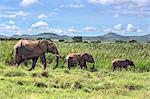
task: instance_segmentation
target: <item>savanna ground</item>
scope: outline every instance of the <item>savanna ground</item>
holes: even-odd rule
[[[43,71],[41,61],[39,60],[35,69],[35,70],[31,71],[27,71],[31,66],[31,62],[26,66],[23,64],[18,68],[9,65],[12,56],[11,52],[14,45],[15,45],[16,41],[0,41],[0,98],[3,99],[33,99],[92,99],[150,99],[150,44],[146,43],[71,43],[55,42],[59,50],[61,57],[59,67],[54,70],[52,69],[55,64],[54,59],[54,55],[50,54],[46,54],[48,65],[47,70]],[[96,64],[95,63],[96,72],[90,72],[90,69],[88,71],[84,69],[82,71],[79,67],[73,68],[69,71],[63,63],[64,56],[72,52],[86,52],[91,53],[94,57]],[[136,69],[129,68],[126,72],[125,70],[112,72],[111,65],[111,61],[115,58],[127,58],[133,60],[136,66]],[[88,64],[89,69],[92,65]]]

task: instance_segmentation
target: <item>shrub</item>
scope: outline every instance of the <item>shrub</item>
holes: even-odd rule
[[[120,40],[118,40],[114,42],[118,43],[126,43],[126,41]]]
[[[75,36],[72,38],[74,42],[82,42],[82,37],[80,36]]]
[[[84,41],[83,43],[88,43],[88,41]]]
[[[130,40],[129,43],[136,43],[138,41],[134,40]]]
[[[60,39],[59,42],[65,42],[65,40],[64,39]]]

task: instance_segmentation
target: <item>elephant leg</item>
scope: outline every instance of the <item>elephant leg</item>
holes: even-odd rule
[[[121,66],[123,65],[119,66],[119,70],[121,71],[123,67]]]
[[[40,57],[41,60],[44,67],[44,71],[46,69],[47,65],[45,55],[46,54],[42,54]]]
[[[27,66],[28,64],[28,62],[26,61],[24,61],[24,65]]]
[[[84,61],[80,61],[79,63],[81,70],[84,65]]]
[[[68,61],[68,67],[69,71],[72,65],[71,61]]]
[[[20,63],[17,63],[17,69],[19,67]]]
[[[17,65],[17,69],[19,66],[22,62],[21,57],[20,60],[16,63]]]
[[[70,71],[71,66],[72,65],[68,64],[68,68]]]
[[[116,70],[116,66],[111,66],[114,68],[112,68],[114,72]]]
[[[68,66],[69,71],[71,67],[75,65],[75,64],[72,59],[69,59],[67,63],[69,64],[67,64]]]
[[[124,67],[126,71],[128,70],[127,66],[125,67]]]
[[[17,64],[17,69],[19,66],[23,61],[24,60],[20,60]]]
[[[36,57],[32,59],[32,65],[31,69],[27,70],[30,71],[34,69],[38,59],[38,57]]]
[[[85,64],[83,64],[87,71],[87,65],[85,60],[84,63]]]

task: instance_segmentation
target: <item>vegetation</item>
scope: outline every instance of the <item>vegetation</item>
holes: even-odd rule
[[[60,39],[59,42],[65,42],[65,40],[64,39]]]
[[[136,43],[138,41],[134,40],[130,40],[129,43]]]
[[[72,38],[74,42],[82,42],[83,40],[84,39],[80,36],[75,36]]]
[[[117,40],[116,43],[126,43],[126,41],[121,40]]]
[[[11,66],[12,56],[12,49],[16,42],[17,41],[0,41],[0,47],[1,51],[0,56],[0,98],[13,99],[19,98],[20,99],[24,98],[31,99],[61,99],[100,99],[149,99],[150,95],[150,52],[149,54],[150,47],[150,43],[90,43],[72,43],[58,42],[54,42],[58,47],[61,57],[59,67],[54,70],[52,69],[55,64],[54,55],[50,53],[46,55],[48,64],[47,70],[43,70],[41,62],[39,60],[35,70],[29,72],[27,69],[30,69],[31,63],[29,60],[27,67],[23,64],[18,68]],[[87,52],[92,54],[95,60],[95,66],[97,70],[96,72],[91,72],[89,67],[88,71],[84,69],[82,70],[78,67],[73,68],[69,71],[66,67],[63,62],[66,55],[73,52]],[[111,61],[115,58],[127,58],[133,60],[137,69],[130,68],[128,71],[123,70],[121,71],[117,71],[113,72],[111,66]],[[88,67],[93,66],[90,64],[88,64]]]
[[[91,43],[100,43],[102,42],[98,40],[96,41],[91,41]]]

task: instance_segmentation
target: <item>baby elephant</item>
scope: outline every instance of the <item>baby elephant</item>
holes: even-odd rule
[[[75,65],[75,64],[79,64],[81,69],[83,68],[81,67],[85,67],[87,70],[87,67],[86,62],[95,63],[92,55],[91,55],[87,53],[71,53],[73,54],[69,54],[65,59],[65,63],[68,65],[68,69],[71,70],[69,69]],[[94,63],[92,68],[93,70],[94,68]]]
[[[112,61],[112,65],[113,71],[117,69],[117,68],[121,68],[119,69],[124,68],[127,70],[127,69],[129,65],[134,67],[135,69],[135,66],[133,62],[133,61],[126,59],[115,59]]]

